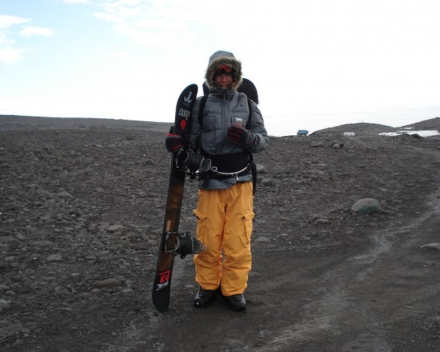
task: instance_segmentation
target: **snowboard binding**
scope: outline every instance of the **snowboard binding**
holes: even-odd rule
[[[188,170],[190,174],[194,174],[198,172],[208,172],[211,168],[211,159],[208,159],[197,153],[190,151],[185,150],[181,150],[178,155],[176,159],[176,167],[184,170]]]
[[[180,254],[182,259],[186,257],[186,255],[191,254],[196,254],[200,252],[206,248],[200,241],[195,238],[191,236],[189,232],[179,233],[169,232],[166,234],[166,238],[164,251],[168,252],[174,255]]]

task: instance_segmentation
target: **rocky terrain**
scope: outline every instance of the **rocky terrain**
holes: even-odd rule
[[[344,125],[316,132],[306,137],[271,137],[269,150],[254,156],[260,171],[255,203],[255,219],[253,239],[253,269],[246,294],[248,308],[246,313],[235,313],[220,299],[207,309],[195,309],[191,304],[196,289],[191,258],[176,259],[170,310],[164,314],[156,312],[151,302],[151,291],[165,204],[170,158],[164,147],[164,136],[170,124],[100,119],[64,119],[9,116],[0,116],[0,350],[14,352],[260,351],[337,352],[360,351],[439,352],[440,346],[440,136],[422,137],[418,135],[380,136],[381,132],[397,131],[389,126],[367,124]],[[195,222],[192,212],[197,200],[196,184],[187,182],[180,230],[195,233]],[[416,130],[440,130],[440,117],[410,125]],[[377,201],[374,209],[356,212],[355,203],[367,199]]]

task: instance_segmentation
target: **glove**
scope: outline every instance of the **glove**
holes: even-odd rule
[[[243,145],[247,143],[249,138],[249,131],[244,128],[244,127],[238,125],[234,125],[229,128],[228,127],[227,134],[228,138],[233,142],[237,144],[241,144]]]
[[[170,152],[174,152],[178,151],[183,148],[183,144],[182,137],[179,135],[171,133],[168,133],[166,138],[165,141],[165,145],[168,151]]]

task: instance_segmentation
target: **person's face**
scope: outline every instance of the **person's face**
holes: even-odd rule
[[[215,82],[217,85],[218,86],[222,88],[230,88],[232,85],[232,73],[220,73],[215,76]]]

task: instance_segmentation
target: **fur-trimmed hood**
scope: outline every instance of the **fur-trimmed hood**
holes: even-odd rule
[[[215,79],[215,73],[219,66],[224,65],[230,66],[233,70],[233,74],[232,89],[235,90],[239,87],[242,81],[242,66],[239,60],[235,59],[234,55],[230,52],[224,51],[217,51],[210,57],[208,66],[206,72],[205,77],[207,85],[211,89],[216,88]]]

